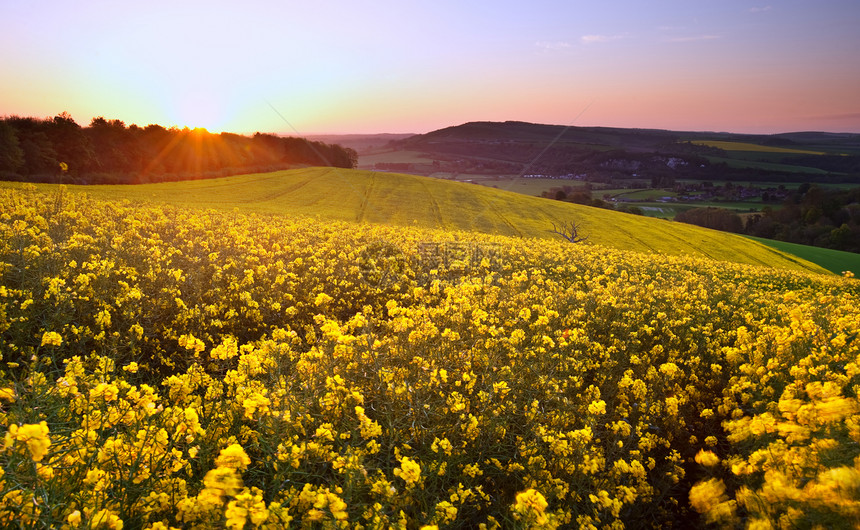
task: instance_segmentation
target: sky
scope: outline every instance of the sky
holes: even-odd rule
[[[296,135],[364,133],[420,133],[472,121],[522,121],[568,125],[762,133],[801,131],[860,132],[860,0],[624,0],[582,1],[386,0],[220,1],[168,0],[90,1],[0,0],[0,115],[47,117],[66,111],[82,126],[96,116],[123,120],[126,124],[203,127],[213,132],[268,132]]]

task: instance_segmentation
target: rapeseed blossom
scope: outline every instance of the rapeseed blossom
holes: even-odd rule
[[[4,342],[0,372],[0,525],[157,528],[406,527],[622,527],[652,521],[655,526],[678,525],[678,516],[693,509],[705,523],[762,527],[833,526],[860,514],[860,408],[855,389],[860,387],[860,286],[853,280],[698,260],[477,234],[92,201],[68,193],[61,209],[40,193],[0,190],[0,332]],[[434,256],[427,248],[457,248],[468,241],[470,255]],[[391,250],[398,260],[375,259],[379,248]]]
[[[4,446],[8,449],[19,443],[26,447],[32,460],[36,462],[42,461],[52,443],[49,434],[49,428],[44,420],[37,424],[27,424],[19,426],[14,424],[10,425],[5,436]]]
[[[242,446],[238,444],[233,444],[221,450],[219,455],[215,462],[218,467],[228,468],[235,470],[243,470],[247,468],[251,461]]]
[[[41,346],[49,345],[56,346],[62,346],[62,336],[56,332],[48,331],[43,334],[41,342]]]
[[[421,465],[408,457],[403,457],[400,467],[394,469],[394,474],[399,477],[407,483],[407,485],[414,485],[421,477]]]

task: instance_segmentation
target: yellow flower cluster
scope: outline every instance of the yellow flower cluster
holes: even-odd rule
[[[734,496],[730,501],[724,494],[720,517],[714,515],[713,506],[693,506],[710,517],[730,521],[729,504],[743,510],[751,522],[761,528],[814,526],[837,527],[846,524],[856,525],[860,518],[860,452],[856,448],[860,440],[860,340],[860,306],[855,298],[847,294],[810,293],[804,297],[791,290],[785,293],[772,310],[773,314],[750,320],[748,326],[738,328],[736,343],[724,349],[732,374],[718,408],[727,418],[723,423],[727,445],[722,469],[716,468],[717,458],[703,455],[696,460],[709,468],[713,478],[698,484],[693,491],[713,489],[715,483],[732,485]]]
[[[860,285],[854,280],[541,241],[462,233],[92,201],[68,195],[61,201],[29,190],[0,190],[0,434],[0,526],[79,528],[446,528],[596,528],[680,524],[699,512],[703,521],[726,525],[831,526],[860,517],[860,338]],[[451,261],[427,253],[451,243],[475,249],[475,256]]]
[[[9,449],[19,442],[28,449],[30,457],[34,462],[40,462],[46,454],[51,444],[49,433],[49,429],[45,421],[42,421],[38,424],[27,424],[20,427],[14,424],[10,425],[5,436],[4,449]]]

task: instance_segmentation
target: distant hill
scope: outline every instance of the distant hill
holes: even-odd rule
[[[353,149],[360,153],[373,149],[387,146],[393,142],[414,136],[416,135],[412,133],[380,133],[378,134],[334,134],[306,135],[305,137],[311,140],[322,142],[329,144],[336,144],[344,147]]]
[[[653,129],[630,129],[599,127],[582,127],[542,124],[514,121],[503,122],[471,122],[441,129],[424,134],[412,136],[399,142],[401,146],[416,147],[454,141],[476,142],[487,142],[502,141],[526,143],[537,142],[570,142],[588,145],[631,147],[631,144],[652,147],[679,138],[678,134],[670,131]]]
[[[802,144],[829,145],[833,150],[860,149],[860,134],[819,132],[797,132],[762,135],[715,132],[674,131],[658,129],[645,129],[602,127],[586,127],[531,123],[516,121],[499,122],[470,122],[408,137],[398,142],[401,147],[418,147],[453,141],[472,142],[512,141],[517,142],[567,142],[627,148],[646,147],[656,148],[679,140],[708,139],[742,142],[766,145],[771,144]]]
[[[812,263],[743,237],[689,225],[545,199],[474,185],[410,175],[330,168],[304,169],[195,181],[127,186],[69,186],[70,191],[86,193],[96,198],[140,200],[199,208],[233,209],[270,214],[284,214],[393,225],[426,227],[451,231],[472,231],[511,236],[559,238],[549,232],[554,223],[576,222],[587,239],[586,244],[672,256],[689,256],[786,269],[827,272]],[[468,232],[462,232],[453,236],[468,240]]]
[[[471,122],[401,139],[390,144],[392,151],[408,151],[430,160],[433,164],[415,164],[409,171],[427,175],[435,172],[493,174],[582,175],[585,180],[603,182],[639,178],[712,180],[843,183],[860,181],[860,134],[813,132],[802,132],[766,135],[614,128],[606,127],[580,127],[507,121],[503,122]]]

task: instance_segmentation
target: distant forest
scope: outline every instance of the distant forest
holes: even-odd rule
[[[804,184],[786,199],[780,208],[765,207],[761,213],[749,214],[743,218],[735,212],[722,208],[696,208],[678,214],[674,220],[709,228],[795,243],[860,253],[860,187],[848,190],[824,189],[814,185]]]
[[[10,117],[0,119],[0,180],[86,184],[126,184],[211,178],[241,173],[272,171],[300,165],[318,165],[353,168],[357,165],[358,155],[353,149],[306,139],[257,133],[251,136],[228,133],[213,134],[204,129],[168,128],[153,124],[143,127],[101,117],[93,118],[88,127],[82,127],[66,112],[52,118]]]

